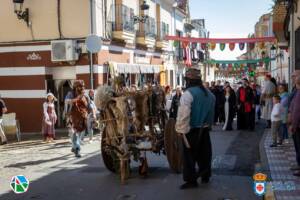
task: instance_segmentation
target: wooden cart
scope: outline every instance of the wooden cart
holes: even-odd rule
[[[180,143],[174,127],[175,121],[171,119],[168,122],[165,108],[165,97],[164,90],[159,86],[152,86],[144,90],[133,92],[116,92],[108,86],[101,86],[96,93],[96,105],[101,111],[99,123],[103,128],[101,142],[101,152],[104,163],[107,169],[114,173],[119,173],[123,184],[130,174],[130,163],[132,160],[140,162],[139,173],[143,176],[147,175],[147,171],[148,165],[146,156],[146,152],[153,152],[159,154],[163,153],[167,156],[170,168],[176,172],[181,172]]]

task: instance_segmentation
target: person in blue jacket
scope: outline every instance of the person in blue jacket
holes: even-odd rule
[[[208,183],[210,179],[211,175],[212,147],[209,133],[214,122],[215,96],[207,89],[203,86],[201,78],[201,73],[199,69],[189,68],[186,73],[185,77],[186,83],[186,89],[180,100],[180,107],[179,105],[176,126],[176,131],[183,137],[183,179],[185,183],[181,185],[180,189],[194,188],[198,186],[197,180],[200,176],[203,183]],[[196,163],[198,166],[198,173],[196,170]]]

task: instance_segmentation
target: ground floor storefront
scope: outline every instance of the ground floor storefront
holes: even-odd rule
[[[126,86],[133,85],[142,85],[148,82],[162,82],[160,75],[164,72],[163,63],[160,53],[116,46],[114,45],[104,45],[101,51],[97,54],[93,54],[93,66],[91,74],[90,63],[88,54],[83,52],[76,61],[64,62],[52,62],[51,55],[51,47],[50,42],[28,44],[0,46],[0,93],[1,97],[5,102],[9,112],[16,113],[17,118],[20,122],[21,132],[40,132],[43,115],[42,105],[48,92],[52,92],[57,97],[56,108],[58,118],[57,129],[64,126],[63,118],[64,102],[65,95],[72,89],[74,81],[78,79],[84,80],[87,90],[91,89],[91,77],[93,81],[94,89],[100,85],[107,84],[113,75],[125,76]]]

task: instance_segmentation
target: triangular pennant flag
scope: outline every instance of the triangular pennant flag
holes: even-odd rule
[[[235,43],[230,43],[229,46],[229,48],[232,52],[235,48]]]
[[[215,50],[216,46],[216,43],[210,43],[210,48],[211,50]]]
[[[245,46],[245,43],[239,43],[239,48],[241,51],[244,50]]]
[[[218,45],[220,46],[220,50],[223,51],[225,49],[226,45],[227,44],[221,43]]]

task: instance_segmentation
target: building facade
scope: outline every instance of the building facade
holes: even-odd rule
[[[158,82],[165,86],[171,82],[175,85],[176,68],[166,64],[174,63],[175,57],[169,56],[167,52],[173,52],[173,45],[169,42],[164,40],[164,35],[171,35],[181,28],[186,12],[181,12],[178,20],[174,14],[182,9],[177,5],[175,0],[147,0],[146,2],[149,6],[149,16],[146,23],[133,20],[137,16],[147,15],[139,7],[145,2],[141,0],[60,0],[56,1],[42,0],[24,0],[23,11],[28,8],[29,14],[28,24],[24,19],[19,19],[14,11],[14,3],[10,0],[2,0],[0,4],[0,24],[6,28],[0,29],[0,94],[6,103],[10,112],[15,112],[20,122],[22,132],[36,132],[41,130],[42,114],[42,104],[45,100],[46,92],[53,92],[58,99],[56,107],[59,118],[57,127],[64,127],[63,116],[64,98],[67,92],[71,90],[74,79],[84,79],[87,89],[91,88],[90,79],[95,87],[108,83],[110,78],[115,75],[122,75],[128,85],[134,84],[140,86],[147,82]],[[102,37],[102,48],[100,52],[93,54],[91,59],[85,45],[85,38],[92,34]],[[92,63],[92,70],[90,70],[90,59]]]

